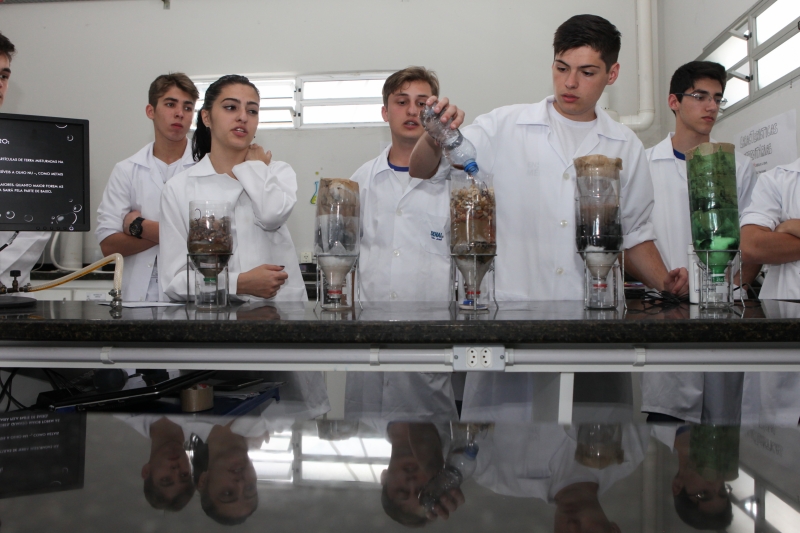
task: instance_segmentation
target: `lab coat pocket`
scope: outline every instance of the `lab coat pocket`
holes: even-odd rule
[[[421,216],[418,234],[422,249],[426,252],[431,254],[449,256],[450,252],[449,245],[449,217],[426,214]]]
[[[445,217],[425,214],[420,216],[417,232],[421,252],[417,253],[418,261],[416,279],[419,300],[430,301],[448,301],[450,272],[449,223],[449,217]]]

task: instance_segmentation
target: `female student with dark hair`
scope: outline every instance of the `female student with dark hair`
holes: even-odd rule
[[[257,144],[252,144],[257,129],[260,98],[257,88],[244,76],[226,75],[214,82],[206,91],[204,103],[198,113],[196,130],[193,140],[193,155],[198,164],[173,178],[164,187],[161,200],[160,250],[159,267],[164,272],[159,278],[162,292],[171,300],[190,300],[193,294],[187,294],[186,261],[190,200],[205,200],[230,203],[233,229],[233,254],[228,264],[230,293],[242,300],[269,298],[280,300],[306,301],[307,297],[296,252],[286,223],[296,202],[296,174],[287,163],[272,160],[272,155]],[[194,285],[193,280],[187,289],[192,293]]]

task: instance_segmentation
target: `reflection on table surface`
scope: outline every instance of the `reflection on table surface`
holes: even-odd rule
[[[0,517],[3,532],[36,531],[296,531],[399,531],[411,526],[452,531],[687,531],[706,529],[732,531],[796,531],[800,520],[800,433],[796,427],[633,424],[613,409],[588,408],[572,426],[485,419],[468,421],[427,416],[398,419],[366,416],[333,421],[319,415],[319,406],[301,402],[284,406],[272,402],[245,416],[231,418],[200,415],[9,413],[0,418]]]
[[[122,320],[145,321],[286,321],[376,322],[437,321],[460,322],[589,320],[596,321],[685,320],[701,319],[714,320],[765,319],[800,319],[800,302],[767,300],[759,302],[747,301],[745,306],[737,305],[727,309],[703,309],[687,302],[675,305],[628,299],[626,306],[609,310],[584,310],[582,301],[501,302],[486,312],[479,313],[460,311],[454,304],[446,302],[365,302],[350,309],[332,311],[323,309],[312,302],[268,302],[264,301],[235,304],[223,309],[212,311],[199,311],[191,304],[167,307],[141,308],[127,308],[122,311]],[[35,308],[1,312],[0,320],[45,320],[52,319],[79,320],[110,320],[109,307],[95,302],[72,302],[40,301]]]

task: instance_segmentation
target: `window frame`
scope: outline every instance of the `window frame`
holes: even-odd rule
[[[292,122],[289,126],[287,121],[285,126],[270,126],[265,123],[259,123],[258,130],[303,130],[341,128],[388,127],[386,123],[381,120],[374,122],[360,122],[307,124],[303,122],[305,108],[338,105],[383,105],[383,97],[337,98],[304,100],[304,86],[308,82],[332,81],[385,80],[394,71],[367,71],[363,72],[316,74],[289,76],[284,76],[264,74],[245,74],[256,85],[260,82],[275,80],[294,80],[293,106],[264,107],[263,102],[271,98],[262,98],[262,105],[259,111],[270,110],[289,110],[292,116]],[[195,84],[209,84],[219,78],[217,76],[189,76]],[[193,121],[191,129],[195,130],[196,126]],[[205,92],[198,101],[203,101]]]
[[[385,127],[389,125],[381,120],[367,123],[361,122],[317,124],[305,124],[303,120],[305,107],[310,107],[338,105],[373,105],[378,104],[383,105],[383,97],[343,98],[319,99],[307,100],[303,99],[306,82],[335,81],[356,81],[376,79],[385,79],[394,72],[382,71],[374,71],[361,73],[325,74],[302,75],[297,77],[296,94],[296,107],[298,114],[298,129],[319,129],[365,127]]]
[[[764,42],[758,45],[758,40],[756,19],[779,0],[762,0],[740,17],[739,17],[719,35],[708,44],[697,59],[703,61],[732,36],[747,39],[747,56],[727,69],[728,79],[735,78],[741,79],[749,84],[749,95],[739,101],[724,108],[720,116],[721,121],[764,97],[788,85],[800,76],[800,66],[788,72],[765,87],[759,87],[759,81],[758,62],[770,53],[790,39],[800,34],[800,15],[790,22]],[[750,75],[748,79],[735,72],[746,64],[749,65]],[[746,24],[749,36],[737,30]]]

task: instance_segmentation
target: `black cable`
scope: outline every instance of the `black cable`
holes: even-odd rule
[[[5,412],[9,412],[12,401],[16,405],[18,409],[25,410],[31,408],[24,405],[12,396],[12,381],[15,375],[18,373],[19,369],[13,369],[5,383],[2,387],[2,391],[0,391],[0,401],[2,401],[3,396],[8,395],[9,400],[6,406]]]
[[[7,379],[5,383],[3,383],[1,377],[0,380],[0,385],[2,388],[0,391],[0,401],[1,403],[6,394],[7,385],[18,371],[18,369],[12,369],[10,372],[9,378]],[[10,404],[10,399],[9,402]]]
[[[57,390],[60,388],[53,376],[48,369],[42,369],[43,372],[48,379],[53,389],[53,390]]]
[[[1,246],[0,247],[0,251],[1,251],[8,247],[9,245],[13,243],[13,242],[19,234],[19,231],[16,231],[12,237],[10,238],[8,242]]]
[[[688,295],[678,296],[665,291],[661,292],[653,290],[645,290],[638,299],[642,301],[642,310],[628,308],[627,314],[636,314],[640,313],[647,314],[658,314],[664,311],[679,307],[683,303],[688,302]]]

